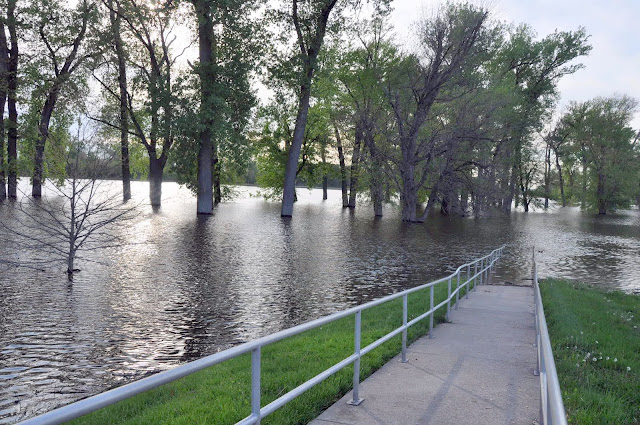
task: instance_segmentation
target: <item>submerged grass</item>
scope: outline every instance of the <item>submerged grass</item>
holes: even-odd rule
[[[73,424],[202,424],[234,424],[250,414],[250,355],[247,354],[152,390],[75,420]],[[353,332],[355,319],[351,316],[262,348],[262,407],[352,354],[354,349]],[[350,390],[352,385],[353,366],[348,366],[261,421],[265,424],[306,424]],[[362,312],[362,348],[402,325],[402,299],[398,298]],[[401,351],[401,334],[366,355],[361,360],[361,380],[368,376]],[[429,288],[408,295],[408,319],[412,320],[429,309]],[[408,329],[408,341],[413,341],[428,332],[429,322],[428,317]],[[434,306],[446,299],[447,282],[435,286]],[[434,314],[434,324],[444,321],[446,305]],[[460,298],[466,293],[463,288]]]
[[[569,423],[582,425],[625,424],[640,424],[640,297],[619,292],[610,292],[561,280],[547,279],[540,285],[556,366]]]

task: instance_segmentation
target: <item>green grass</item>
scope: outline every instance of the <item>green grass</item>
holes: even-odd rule
[[[569,423],[582,425],[593,424],[640,424],[640,297],[619,292],[608,291],[560,280],[548,279],[541,283],[541,291],[559,379]]]
[[[250,414],[250,358],[248,354],[223,363],[77,419],[73,424],[207,424],[233,424]],[[354,317],[349,317],[262,348],[262,407],[326,369],[352,354],[354,347],[353,335]],[[351,389],[353,372],[353,367],[349,366],[308,391],[263,420],[262,424],[306,424]],[[362,348],[402,325],[402,298],[362,311]],[[361,358],[361,380],[368,376],[401,351],[401,336],[399,335]],[[408,320],[415,318],[429,309],[429,289],[410,294],[408,298]],[[408,341],[412,341],[428,332],[429,319],[425,318],[408,330]],[[435,287],[435,305],[446,299],[447,285],[445,281]],[[444,322],[446,305],[434,314],[434,323]]]

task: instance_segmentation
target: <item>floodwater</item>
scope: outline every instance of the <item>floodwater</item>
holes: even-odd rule
[[[477,219],[434,216],[424,225],[402,224],[395,208],[388,206],[382,219],[374,219],[370,205],[360,205],[355,213],[341,209],[340,191],[330,191],[328,201],[321,201],[321,191],[300,190],[293,219],[280,219],[278,205],[254,196],[254,188],[238,188],[238,199],[218,206],[213,217],[196,217],[194,197],[187,190],[169,182],[163,186],[163,205],[158,213],[143,205],[135,220],[118,229],[128,243],[118,247],[87,253],[87,260],[75,264],[81,271],[70,286],[62,267],[45,271],[0,266],[0,424],[12,423],[147,375],[326,314],[438,278],[465,262],[504,244],[508,246],[495,278],[523,285],[530,276],[532,247],[536,247],[541,276],[565,277],[633,292],[640,291],[640,212],[635,210],[602,217],[567,208],[527,214],[520,212]],[[16,257],[15,249],[0,237],[0,259]],[[144,200],[148,189],[147,183],[133,183],[134,199]],[[6,202],[0,206],[0,220],[10,220],[13,204]]]

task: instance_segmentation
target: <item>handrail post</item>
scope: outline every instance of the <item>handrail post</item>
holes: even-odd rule
[[[261,418],[260,414],[261,406],[261,347],[259,346],[251,351],[251,412],[252,412],[251,416],[257,418],[255,424],[260,425]]]
[[[484,259],[483,257],[480,261],[480,285],[481,287],[484,283]]]
[[[433,309],[434,307],[434,286],[430,286],[430,307],[431,315],[430,313],[429,333],[429,337],[430,339],[434,338],[433,331],[433,327],[434,321],[433,317],[434,313]]]
[[[361,335],[361,310],[358,310],[355,314],[354,339],[354,353],[357,357],[354,363],[352,400],[348,401],[348,404],[356,406],[360,404],[364,400],[359,397],[360,366]]]
[[[466,285],[465,298],[467,299],[469,298],[469,294],[471,283],[471,278],[470,280],[471,274],[471,267],[469,263],[467,266],[467,274],[466,278],[467,282]]]
[[[477,260],[474,264],[474,268],[473,289],[474,292],[477,291],[478,281],[477,283],[478,278],[477,273],[478,275],[478,264]]]
[[[459,296],[460,279],[461,269],[458,269],[457,277],[456,290],[456,297],[455,310],[458,310]]]
[[[489,280],[489,272],[491,265],[491,263],[487,259],[488,265],[485,265],[485,272],[484,270],[485,277],[485,281],[484,279],[485,284],[488,284]]]
[[[402,299],[403,305],[403,317],[402,315],[403,322],[402,343],[402,364],[407,362],[406,350],[407,352],[407,332],[408,310],[408,294],[404,294]]]
[[[451,287],[452,279],[453,278],[449,277],[448,282],[448,289],[447,302],[447,306],[446,321],[449,322],[451,321]]]

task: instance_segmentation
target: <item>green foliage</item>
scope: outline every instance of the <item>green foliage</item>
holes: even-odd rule
[[[605,213],[609,210],[628,207],[637,194],[640,177],[640,152],[636,137],[636,131],[629,127],[639,102],[626,96],[616,96],[608,98],[597,98],[581,103],[572,103],[563,118],[560,125],[564,127],[567,134],[567,146],[561,153],[563,161],[570,167],[587,165],[586,174],[580,169],[580,180],[585,179],[587,193],[580,194],[586,201],[586,207]]]

